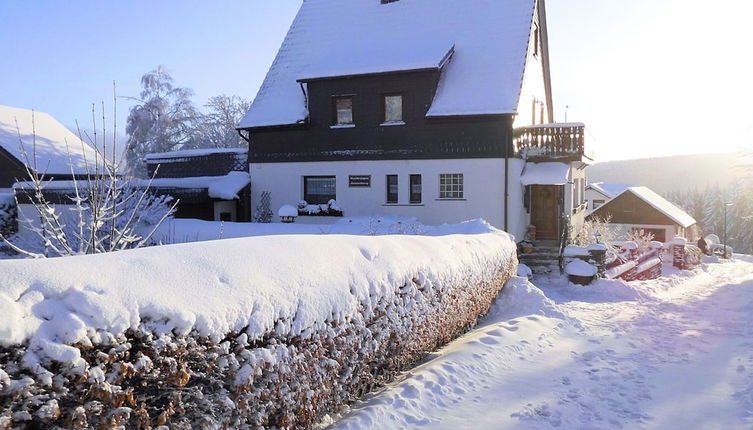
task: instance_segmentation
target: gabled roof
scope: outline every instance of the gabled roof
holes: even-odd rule
[[[602,211],[608,211],[611,204],[623,195],[629,193],[637,197],[682,227],[686,228],[696,224],[696,220],[684,211],[645,186],[637,186],[628,188],[618,195],[608,201],[603,205],[590,213],[593,214]]]
[[[639,186],[636,184],[627,184],[609,183],[597,182],[588,184],[587,188],[591,188],[596,191],[604,195],[609,198],[613,198],[623,192],[629,188]]]
[[[396,71],[438,66],[453,45],[454,54],[443,70],[434,100],[427,116],[449,116],[515,113],[518,106],[536,0],[404,0],[383,4],[378,0],[306,0],[301,7],[249,111],[237,127],[247,128],[295,124],[304,121],[308,114],[300,80],[365,73]]]
[[[9,153],[20,162],[25,165],[28,156],[30,167],[34,168],[34,154],[36,158],[36,169],[38,173],[65,175],[71,175],[71,165],[75,174],[86,174],[86,160],[93,166],[95,158],[95,151],[87,143],[82,146],[81,139],[47,113],[0,105],[0,147]],[[19,132],[23,143],[19,143]]]

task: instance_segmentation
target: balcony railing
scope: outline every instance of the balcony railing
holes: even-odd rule
[[[515,128],[515,153],[528,159],[556,160],[563,159],[584,159],[592,160],[593,158],[587,150],[585,143],[585,125],[581,123],[552,123]]]

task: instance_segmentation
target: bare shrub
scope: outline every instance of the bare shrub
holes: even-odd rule
[[[597,241],[597,237],[600,243],[611,244],[619,239],[610,221],[611,217],[605,218],[599,218],[584,221],[582,225],[570,237],[574,237],[573,244],[580,246],[587,246]]]
[[[92,110],[94,126],[94,138],[88,137],[95,154],[94,161],[84,158],[85,174],[75,173],[67,140],[66,144],[72,180],[63,184],[67,189],[60,193],[52,192],[53,182],[47,179],[46,171],[38,171],[34,155],[30,157],[16,121],[19,142],[25,159],[25,166],[29,181],[17,185],[16,194],[17,204],[19,194],[33,207],[37,219],[22,220],[36,240],[24,240],[18,237],[11,240],[0,234],[0,239],[13,250],[29,257],[36,258],[101,253],[141,247],[151,243],[151,238],[165,220],[171,217],[177,204],[168,196],[158,196],[150,191],[153,178],[147,181],[142,181],[126,178],[119,174],[123,157],[118,162],[115,156],[116,124],[114,119],[111,159],[107,157],[107,151],[104,106],[103,102],[102,111],[102,140],[98,141],[94,106]],[[87,145],[79,127],[78,132],[80,146]],[[32,153],[36,154],[36,133],[31,145]]]
[[[634,242],[637,244],[637,250],[639,254],[645,253],[650,247],[651,242],[654,240],[654,236],[651,232],[646,232],[642,229],[633,229],[626,235],[626,240]]]

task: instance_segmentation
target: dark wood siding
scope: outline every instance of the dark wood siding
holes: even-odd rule
[[[298,126],[249,129],[251,141],[249,159],[250,163],[273,162],[347,160],[486,158],[500,158],[505,156],[506,148],[512,153],[512,115],[500,115],[441,118],[426,118],[426,114],[432,102],[439,77],[439,72],[424,71],[381,75],[320,80],[308,82],[309,122]],[[353,94],[354,128],[332,129],[332,96]],[[403,94],[403,126],[382,126],[382,96],[386,94]]]
[[[27,180],[27,173],[23,164],[5,150],[0,147],[0,188],[11,188],[13,184],[19,180]]]
[[[600,218],[605,219],[611,216],[610,222],[620,224],[670,225],[677,225],[674,221],[632,193],[628,192],[618,196],[592,212],[588,217],[590,219]]]
[[[147,160],[147,165],[148,173],[150,177],[157,171],[156,178],[178,178],[185,177],[218,176],[226,175],[232,171],[248,171],[247,158],[246,154],[230,153],[218,153],[199,156],[189,156],[181,158],[172,158],[161,160],[156,159],[152,160]]]

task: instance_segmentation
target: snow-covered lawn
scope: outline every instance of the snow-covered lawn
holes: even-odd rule
[[[691,272],[664,266],[665,277],[657,280],[629,283],[604,280],[586,288],[567,284],[560,277],[535,281],[537,287],[518,277],[509,282],[492,311],[478,328],[430,357],[427,362],[360,404],[332,427],[338,429],[430,428],[435,429],[545,429],[550,428],[753,429],[753,257],[737,255],[736,261],[722,264],[710,262]]]

